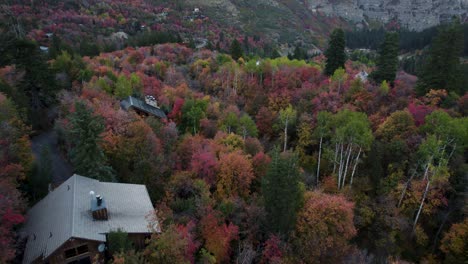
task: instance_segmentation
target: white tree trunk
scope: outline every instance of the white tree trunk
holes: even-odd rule
[[[343,143],[340,143],[341,147],[340,155],[340,159],[338,171],[338,189],[341,189],[342,170],[343,153]]]
[[[319,151],[318,161],[317,170],[317,176],[316,174],[317,182],[317,187],[319,184],[319,179],[320,163],[321,159],[322,145],[323,137],[320,138]]]
[[[356,170],[359,160],[361,152],[362,154],[362,149],[360,146],[358,153],[357,158],[356,156],[355,162],[351,176],[350,182],[350,186],[352,186],[353,180]]]
[[[408,187],[410,182],[411,182],[415,174],[416,173],[413,173],[410,178],[406,183],[403,190],[401,195],[397,206],[398,208],[400,207],[403,200]]]
[[[424,192],[423,197],[420,204],[417,215],[416,216],[413,226],[413,233],[415,229],[421,212],[429,189],[430,183],[429,178],[427,181],[427,184]]]
[[[288,126],[288,119],[286,119],[284,133],[284,147],[283,152],[286,152],[287,146],[287,134],[288,130],[287,132]]]
[[[429,167],[432,161],[433,157],[432,155],[426,165],[424,174],[423,179],[427,179],[428,177],[428,175]]]
[[[348,155],[347,153],[347,156],[346,163],[344,167],[343,180],[342,187],[346,186],[345,185],[345,182],[348,169],[350,157],[352,152],[352,147],[350,143],[347,150]]]
[[[332,174],[335,174],[337,161],[338,151],[338,143],[335,143],[335,153],[333,163],[334,167],[333,165],[333,170]]]

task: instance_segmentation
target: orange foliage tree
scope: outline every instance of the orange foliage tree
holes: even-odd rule
[[[355,236],[357,232],[353,224],[354,212],[353,214],[354,203],[347,201],[344,197],[335,195],[330,195],[318,192],[309,192],[305,194],[305,203],[303,208],[299,213],[297,217],[296,228],[293,238],[296,248],[297,256],[307,263],[339,263],[348,251],[350,249],[349,240]]]
[[[231,153],[225,154],[220,157],[219,166],[219,170],[217,182],[217,192],[220,197],[229,198],[227,197],[238,196],[245,197],[249,195],[250,189],[250,185],[253,179],[254,179],[254,175],[251,161],[244,155],[238,151]]]

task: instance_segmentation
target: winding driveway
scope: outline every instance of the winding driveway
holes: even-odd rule
[[[39,135],[32,138],[32,151],[37,160],[39,160],[43,147],[48,147],[50,151],[50,156],[52,164],[52,185],[56,186],[63,182],[72,176],[73,169],[67,160],[63,156],[60,151],[58,147],[57,140],[57,136],[56,132],[52,129],[44,132]]]

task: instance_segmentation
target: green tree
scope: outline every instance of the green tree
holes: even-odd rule
[[[331,78],[334,82],[338,83],[338,94],[342,93],[341,92],[341,88],[342,84],[345,80],[347,77],[347,75],[344,69],[340,67],[341,68],[336,69]]]
[[[292,58],[292,59],[301,60],[305,60],[307,58],[307,54],[305,50],[304,50],[299,46],[297,45],[295,48]]]
[[[388,95],[389,91],[389,89],[390,89],[387,81],[385,80],[383,81],[382,82],[379,88],[379,90],[380,94],[385,96]]]
[[[374,80],[377,83],[381,83],[385,80],[390,83],[393,83],[395,79],[398,66],[399,37],[398,33],[392,32],[386,33],[384,41],[381,46],[379,52],[379,56],[376,63],[377,69],[371,74],[370,78]]]
[[[467,88],[463,86],[463,74],[460,62],[460,56],[462,55],[464,44],[464,36],[461,25],[457,21],[452,24],[441,28],[436,36],[433,40],[429,53],[429,57],[422,70],[417,83],[416,90],[419,95],[424,95],[432,89],[444,89],[448,91],[453,91],[460,95],[464,94]]]
[[[334,166],[333,173],[335,173],[335,169],[338,169],[338,187],[339,189],[345,186],[347,174],[351,172],[349,184],[352,185],[354,176],[358,165],[360,161],[361,154],[365,151],[369,149],[373,141],[373,136],[369,121],[365,113],[353,112],[348,110],[344,110],[337,113],[333,118],[333,126],[332,141],[335,145],[334,158]]]
[[[132,87],[132,83],[128,78],[123,75],[119,76],[115,85],[115,90],[114,92],[116,96],[122,99],[127,97],[131,95],[133,92]]]
[[[290,105],[288,105],[288,107],[284,109],[281,109],[279,115],[279,120],[281,125],[284,129],[284,144],[283,149],[284,153],[287,149],[287,145],[288,131],[289,126],[294,125],[296,121],[297,111]]]
[[[71,128],[69,131],[69,138],[72,148],[69,154],[76,173],[93,178],[106,181],[113,180],[114,177],[112,168],[107,165],[107,159],[100,145],[102,141],[101,135],[104,131],[104,123],[101,117],[93,115],[92,110],[87,108],[83,102],[75,102],[75,110],[69,117]]]
[[[269,229],[274,232],[287,235],[294,226],[296,219],[296,215],[303,202],[304,187],[300,180],[300,176],[297,157],[289,153],[280,154],[279,148],[276,147],[271,154],[272,160],[266,174],[262,179],[262,193],[265,203],[265,207],[267,214]]]
[[[207,100],[188,99],[182,107],[183,118],[182,119],[182,130],[189,131],[195,134],[199,131],[200,125],[200,120],[205,117],[205,115],[208,104]]]
[[[317,181],[317,186],[319,183],[320,167],[322,152],[323,139],[328,136],[330,135],[331,123],[332,117],[330,113],[325,111],[322,111],[317,114],[317,123],[316,127],[314,131],[314,136],[319,139],[319,153],[317,163],[317,171],[316,175]]]
[[[242,135],[244,140],[245,140],[247,136],[253,137],[257,137],[258,133],[258,131],[255,123],[249,115],[244,113],[239,120],[239,125],[237,129],[237,134]]]
[[[56,96],[58,89],[53,75],[47,64],[45,56],[40,51],[36,43],[25,40],[16,40],[15,47],[13,56],[17,69],[24,72],[24,76],[15,89],[5,90],[0,90],[10,97],[20,110],[26,112],[29,121],[33,126],[33,128],[43,128],[46,124],[47,120],[43,120],[46,116],[45,111],[56,102]]]
[[[234,39],[231,44],[230,51],[231,56],[234,60],[238,60],[239,58],[243,57],[243,53],[242,48],[240,42],[236,39]]]
[[[125,252],[130,250],[134,247],[129,239],[128,234],[123,230],[119,228],[108,233],[107,241],[108,241],[109,252],[112,254],[120,252]]]
[[[345,46],[345,37],[343,29],[335,29],[331,34],[329,39],[328,48],[325,52],[325,55],[327,59],[326,62],[325,71],[324,71],[326,75],[331,76],[339,67],[343,68],[346,61]]]
[[[230,134],[231,132],[235,131],[238,125],[238,118],[235,112],[228,112],[225,117],[222,121],[221,128],[225,131]]]

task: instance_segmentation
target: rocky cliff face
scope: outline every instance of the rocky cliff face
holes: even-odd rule
[[[468,12],[468,0],[307,0],[306,3],[311,12],[321,12],[331,16],[338,16],[355,23],[367,23],[371,21],[378,21],[383,23],[387,23],[393,20],[398,21],[400,25],[409,29],[419,31],[429,27],[434,26],[449,20],[454,16],[462,18],[462,20],[466,19]]]
[[[434,26],[451,19],[454,16],[460,17],[463,21],[468,19],[468,0],[259,0],[253,1],[231,0],[186,0],[186,3],[203,7],[215,8],[222,13],[229,22],[239,22],[238,19],[243,16],[243,12],[263,12],[262,14],[258,14],[257,17],[264,17],[269,10],[274,10],[289,15],[294,15],[297,10],[292,10],[291,6],[296,7],[301,6],[303,10],[308,12],[307,16],[317,14],[324,14],[331,17],[340,17],[350,22],[357,24],[366,24],[372,21],[387,23],[391,21],[397,21],[400,25],[409,29],[419,31]],[[276,13],[272,11],[272,16]]]

